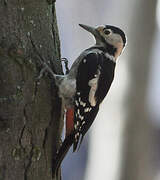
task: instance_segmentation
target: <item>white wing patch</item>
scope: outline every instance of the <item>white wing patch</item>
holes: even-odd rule
[[[98,87],[98,82],[100,75],[100,71],[98,67],[97,74],[95,74],[95,78],[91,79],[88,83],[88,84],[91,88],[89,94],[89,101],[91,106],[96,106],[96,101],[95,94]]]

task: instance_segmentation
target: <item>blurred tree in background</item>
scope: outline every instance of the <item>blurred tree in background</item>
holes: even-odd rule
[[[81,29],[76,25],[80,23],[92,25],[107,24],[116,25],[120,27],[126,32],[128,41],[126,48],[119,59],[117,63],[115,78],[106,100],[102,105],[98,116],[96,122],[94,122],[90,135],[90,140],[88,154],[88,160],[85,178],[87,180],[107,179],[112,180],[150,180],[154,179],[155,172],[154,159],[155,148],[154,144],[156,136],[154,127],[152,125],[151,117],[149,111],[147,102],[148,98],[148,88],[150,85],[150,72],[152,71],[153,63],[153,59],[151,59],[152,48],[156,24],[155,23],[156,5],[158,1],[150,1],[140,0],[130,1],[126,0],[122,1],[112,0],[113,1],[105,0],[100,1],[92,0],[87,0],[83,2],[71,0],[67,0],[69,1],[57,2],[57,5],[60,29],[62,41],[62,54],[72,60],[74,60],[81,50],[87,48],[93,44],[92,37]],[[75,179],[76,175],[78,179],[83,179],[82,173],[78,173],[86,170],[81,157],[84,157],[83,150],[74,156],[71,153],[70,158],[66,158],[64,165],[65,177],[68,173],[68,179]],[[74,173],[70,173],[70,169],[74,169]],[[61,13],[61,9],[64,9],[63,14]],[[81,161],[76,159],[77,155]],[[71,42],[69,47],[67,42]]]
[[[153,127],[150,118],[150,116],[147,104],[148,88],[150,84],[150,80],[149,75],[153,64],[153,60],[151,59],[151,55],[156,28],[156,9],[157,1],[136,0],[134,8],[136,12],[132,17],[129,25],[130,33],[130,41],[128,42],[130,47],[129,58],[129,69],[130,81],[128,95],[126,99],[127,123],[124,136],[125,140],[123,158],[124,156],[124,167],[122,172],[122,176],[121,180],[150,180],[154,179],[155,171],[153,161],[153,156],[155,152],[155,136]]]

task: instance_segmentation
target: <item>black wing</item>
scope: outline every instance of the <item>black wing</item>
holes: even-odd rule
[[[81,139],[80,144],[81,144],[83,137],[90,127],[94,120],[97,114],[99,109],[99,105],[103,100],[107,93],[113,80],[114,74],[115,63],[114,63],[106,58],[104,54],[95,53],[91,53],[84,57],[79,66],[78,69],[76,80],[76,89],[74,115],[74,140],[73,151],[75,151],[79,142],[81,136]],[[93,99],[91,95],[91,90],[92,86],[90,84],[92,81],[97,82],[97,85],[94,97]],[[95,100],[96,104],[92,103],[89,99],[90,96],[92,100]]]

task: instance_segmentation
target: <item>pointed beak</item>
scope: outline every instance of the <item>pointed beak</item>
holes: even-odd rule
[[[79,26],[91,33],[96,37],[97,36],[97,32],[96,28],[86,25],[82,24],[79,24]]]

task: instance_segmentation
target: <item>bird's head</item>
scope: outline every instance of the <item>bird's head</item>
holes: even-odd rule
[[[106,49],[107,52],[111,55],[115,56],[116,59],[121,53],[126,44],[126,37],[123,31],[119,28],[114,26],[108,25],[101,25],[96,27],[92,27],[87,25],[79,24],[80,26],[89,32],[93,35],[94,35],[96,41],[96,45],[101,46]]]

